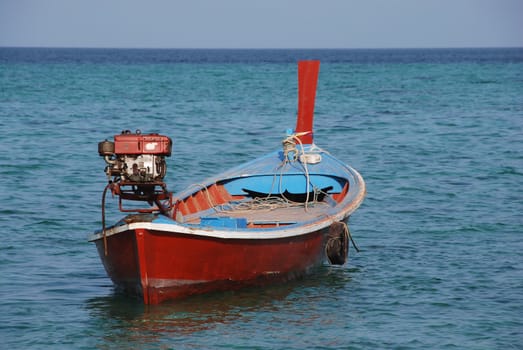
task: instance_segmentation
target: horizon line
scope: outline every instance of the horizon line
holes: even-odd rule
[[[282,47],[202,47],[133,47],[117,46],[113,47],[109,46],[44,46],[22,46],[0,45],[0,48],[25,49],[86,49],[101,50],[105,49],[112,50],[429,50],[470,49],[523,49],[523,46],[449,46],[403,47],[290,47],[286,48]]]

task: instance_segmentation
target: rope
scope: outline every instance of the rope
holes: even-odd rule
[[[350,240],[352,243],[357,252],[361,252],[360,251],[353,238],[351,234],[347,223],[343,222],[342,222],[344,226],[344,229],[346,237],[350,238]]]
[[[198,187],[202,189],[202,192],[205,192],[207,201],[208,201],[209,206],[215,210],[216,210],[216,206],[213,202],[208,189],[210,186],[208,187],[204,185],[199,183],[194,183],[196,184],[192,184],[188,187]],[[195,193],[197,193],[196,191]]]
[[[239,204],[226,208],[223,207],[218,210],[221,212],[240,212],[257,211],[264,210],[269,211],[282,208],[300,207],[304,204],[290,201],[288,199],[281,197],[273,197],[261,197],[255,198],[247,202],[240,202]]]
[[[190,187],[194,186],[200,188],[202,192],[205,192],[206,198],[210,207],[217,212],[264,210],[272,210],[287,207],[305,207],[305,211],[308,211],[309,202],[316,203],[319,194],[327,194],[313,186],[313,198],[311,202],[310,194],[311,183],[309,171],[306,163],[299,160],[300,156],[306,154],[303,144],[298,137],[308,134],[308,132],[302,132],[290,135],[282,141],[284,155],[282,163],[277,167],[280,169],[279,176],[279,186],[278,184],[279,193],[277,197],[271,194],[275,186],[275,182],[278,176],[276,172],[274,174],[270,192],[264,197],[259,197],[247,202],[242,202],[236,205],[216,205],[213,201],[208,187],[202,184],[196,183],[189,186]],[[299,161],[306,179],[306,196],[305,203],[295,202],[285,197],[284,192],[282,187],[284,174],[284,168],[290,161],[294,162]],[[313,144],[309,150],[316,152],[326,152]],[[289,160],[289,153],[293,153],[292,160]],[[300,149],[296,148],[299,143]]]
[[[108,183],[104,189],[102,197],[102,204],[101,202],[102,210],[102,225],[103,231],[102,229],[103,234],[104,250],[105,256],[109,255],[108,254],[107,243],[106,231],[105,218],[105,200],[107,192],[107,190],[111,187],[112,183]]]
[[[292,151],[294,154],[293,161],[299,160],[300,156],[306,154],[302,143],[299,136],[304,136],[310,132],[302,132],[290,135],[282,141],[283,145],[284,153],[284,159],[281,165],[282,170],[280,174],[280,192],[283,197],[283,192],[281,189],[281,180],[283,176],[283,166],[289,162],[288,155]],[[305,211],[308,211],[308,207],[310,188],[310,177],[306,161],[305,163],[300,161],[299,163],[301,164],[305,173],[306,181],[306,190]],[[300,150],[299,152],[296,146],[297,142],[300,146]]]

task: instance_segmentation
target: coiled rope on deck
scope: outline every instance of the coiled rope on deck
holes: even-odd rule
[[[288,207],[304,207],[306,212],[310,203],[316,203],[319,196],[329,194],[317,188],[311,183],[309,171],[305,157],[309,153],[329,153],[312,144],[308,152],[306,152],[303,144],[299,137],[308,134],[308,132],[289,134],[282,142],[283,148],[283,157],[282,161],[277,167],[274,172],[273,181],[270,192],[265,197],[256,197],[251,200],[234,204],[219,205],[214,203],[208,186],[198,183],[192,184],[188,187],[198,187],[204,194],[210,208],[218,212],[265,210],[273,210]],[[306,188],[305,201],[294,201],[286,197],[284,193],[282,180],[285,175],[285,166],[292,162],[297,162],[301,165],[306,181]],[[276,181],[278,181],[278,193],[273,194],[273,190],[276,186]],[[312,199],[311,198],[311,187],[313,188]]]

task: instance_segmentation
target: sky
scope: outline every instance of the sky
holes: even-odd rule
[[[523,47],[523,0],[182,0],[0,0],[0,46],[29,47],[89,47],[112,48],[408,48],[487,47]]]

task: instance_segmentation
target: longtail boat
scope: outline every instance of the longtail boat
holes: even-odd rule
[[[213,291],[235,289],[245,286],[260,286],[268,283],[299,278],[306,275],[323,263],[345,264],[348,254],[349,243],[352,239],[348,226],[349,217],[361,204],[366,193],[364,180],[358,172],[313,143],[313,116],[320,61],[299,61],[298,66],[298,107],[296,128],[284,136],[281,148],[176,193],[169,192],[163,180],[166,172],[166,157],[171,155],[172,140],[167,136],[126,131],[114,136],[114,141],[104,140],[98,144],[99,153],[107,163],[105,170],[109,182],[102,195],[102,228],[89,237],[89,241],[94,242],[106,270],[116,287],[141,298],[145,304],[157,304],[163,301]],[[118,199],[119,210],[127,215],[113,226],[105,226],[105,199],[109,190]],[[128,207],[129,201],[141,201],[144,205]]]

